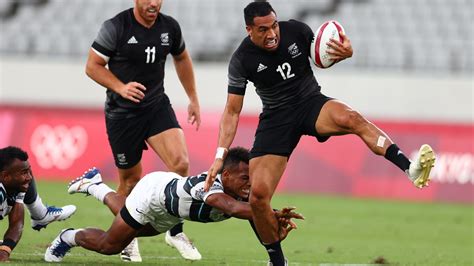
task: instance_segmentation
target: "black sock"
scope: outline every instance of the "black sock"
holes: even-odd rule
[[[27,191],[25,194],[23,202],[26,204],[32,204],[36,199],[38,195],[35,182],[35,179],[33,178],[30,183]]]
[[[402,170],[405,172],[405,171],[409,169],[410,164],[410,160],[401,152],[399,148],[396,144],[391,144],[387,149],[386,153],[384,157],[396,165]]]
[[[249,220],[249,222],[256,236],[261,244],[264,245],[262,242],[260,237],[259,236],[254,223],[252,222],[254,221]]]
[[[268,253],[273,266],[283,266],[285,265],[285,261],[283,253],[281,247],[280,241],[278,241],[271,244],[264,244],[265,247]]]
[[[171,236],[176,236],[178,234],[183,232],[183,223],[178,223],[178,224],[174,226],[174,227],[169,230]]]

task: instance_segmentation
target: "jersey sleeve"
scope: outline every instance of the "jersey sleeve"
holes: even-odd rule
[[[245,69],[242,63],[238,53],[234,53],[230,61],[228,69],[228,93],[233,94],[241,95],[245,95],[246,87],[248,81]]]
[[[23,203],[24,199],[26,193],[22,192],[20,193],[18,193],[15,199],[15,202],[18,203]]]
[[[113,56],[115,51],[117,47],[117,43],[118,37],[116,26],[114,24],[111,20],[106,20],[102,25],[97,36],[92,45],[92,49],[101,57],[108,61],[109,58]]]
[[[189,185],[188,186],[190,189],[189,195],[195,200],[205,202],[208,196],[213,194],[220,193],[224,193],[224,188],[222,184],[222,182],[219,174],[211,188],[206,192],[205,193],[204,188],[205,180],[207,176],[207,172],[205,172],[200,175],[195,177],[194,176],[192,181],[188,179],[187,184],[183,185],[185,186]],[[198,183],[195,183],[197,179]],[[184,188],[185,191],[187,189],[186,188]]]
[[[202,201],[206,202],[206,199],[211,195],[219,193],[224,193],[224,189],[222,184],[216,180],[207,193],[204,193]]]
[[[185,49],[185,44],[181,29],[179,23],[174,19],[172,19],[173,26],[174,32],[174,39],[173,44],[171,48],[170,53],[173,55],[178,55],[182,53]]]

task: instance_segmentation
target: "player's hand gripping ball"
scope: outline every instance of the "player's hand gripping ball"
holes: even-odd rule
[[[331,59],[327,51],[330,47],[325,43],[328,43],[331,38],[342,42],[343,40],[339,33],[341,30],[345,35],[345,32],[341,24],[336,21],[332,20],[333,21],[327,21],[320,26],[315,32],[315,35],[311,44],[310,53],[311,58],[313,62],[317,67],[322,68],[327,68],[332,66],[337,61]]]

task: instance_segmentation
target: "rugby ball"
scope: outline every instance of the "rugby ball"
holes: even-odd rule
[[[312,41],[310,51],[310,56],[313,62],[317,67],[322,68],[327,68],[333,65],[337,61],[329,59],[329,54],[327,54],[327,50],[331,48],[327,44],[331,38],[342,42],[342,38],[339,33],[340,31],[345,32],[341,24],[336,21],[332,20],[333,21],[327,21],[320,26],[314,34],[315,34]]]

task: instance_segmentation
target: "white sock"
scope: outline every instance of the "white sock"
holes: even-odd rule
[[[114,190],[109,187],[105,184],[103,183],[102,183],[95,185],[91,185],[88,189],[88,193],[93,196],[101,202],[103,203],[106,195],[111,192],[115,192]]]
[[[75,239],[76,233],[84,229],[74,229],[76,230],[71,230],[65,231],[65,232],[61,234],[61,240],[67,243],[68,245],[73,246],[77,246]]]
[[[31,217],[36,220],[39,220],[45,217],[47,212],[47,207],[43,204],[41,199],[38,195],[33,203],[29,204],[25,204],[30,213]]]

